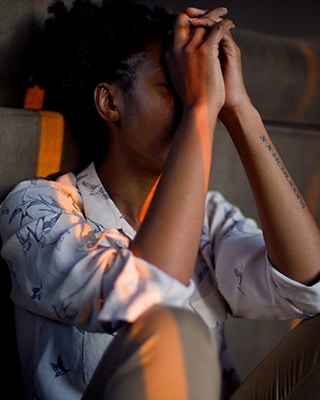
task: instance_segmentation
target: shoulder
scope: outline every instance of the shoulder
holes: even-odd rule
[[[26,180],[19,183],[10,191],[3,201],[0,206],[1,214],[6,209],[15,207],[20,204],[21,205],[33,202],[41,203],[42,202],[49,202],[59,204],[67,204],[66,199],[69,199],[69,202],[80,207],[81,202],[81,198],[76,185],[76,180],[74,174],[71,172],[60,176],[55,180],[40,178]]]

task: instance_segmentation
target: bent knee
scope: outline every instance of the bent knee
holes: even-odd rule
[[[182,308],[162,305],[157,305],[149,309],[144,313],[140,317],[134,324],[139,330],[142,329],[151,333],[157,331],[159,334],[163,333],[168,335],[172,330],[177,330],[183,334],[188,331],[193,332],[197,335],[203,335],[210,341],[210,335],[203,321],[191,311]]]

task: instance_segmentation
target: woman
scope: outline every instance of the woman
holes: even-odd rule
[[[42,179],[20,183],[1,205],[2,255],[9,264],[13,282],[12,298],[16,306],[18,340],[27,398],[62,399],[125,399],[133,396],[138,399],[228,399],[259,399],[292,398],[302,391],[304,398],[319,391],[319,344],[315,333],[319,328],[320,296],[319,272],[320,238],[318,227],[280,158],[255,108],[248,97],[242,78],[240,52],[229,31],[234,27],[223,7],[207,11],[191,8],[176,16],[160,8],[151,9],[129,1],[105,1],[100,5],[83,0],[76,0],[69,11],[59,0],[51,9],[54,18],[48,20],[42,39],[43,48],[34,73],[34,81],[46,88],[47,106],[62,111],[83,144],[86,165],[79,173],[70,172],[53,181]],[[298,327],[274,353],[240,386],[224,342],[223,325],[229,312],[245,318],[281,318],[312,317]],[[217,192],[207,192],[215,128],[218,117],[224,123],[236,147],[248,177],[258,209],[262,230]],[[296,359],[303,368],[295,369]],[[308,345],[301,347],[301,336]]]

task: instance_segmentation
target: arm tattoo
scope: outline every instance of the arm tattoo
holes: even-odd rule
[[[275,150],[272,145],[264,135],[263,134],[260,138],[269,152],[270,152],[277,165],[281,171],[289,185],[295,196],[298,200],[299,201],[302,208],[305,208],[306,205],[302,197],[294,183],[290,177],[289,173],[288,173],[283,164],[280,158]]]

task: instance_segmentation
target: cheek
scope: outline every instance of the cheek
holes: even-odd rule
[[[172,136],[174,132],[175,122],[175,115],[173,105],[173,103],[166,102],[162,102],[155,106],[150,112],[148,120],[149,126],[151,126],[155,132],[157,132],[156,136],[160,139],[164,139]]]
[[[171,126],[174,119],[174,100],[171,94],[170,95],[145,98],[140,104],[135,106],[136,115],[142,116],[138,118],[144,125],[153,126],[154,129],[167,129]]]
[[[151,108],[156,112],[160,113],[169,114],[173,113],[174,108],[175,104],[173,96],[169,90],[164,90],[166,91],[155,93],[155,95],[153,96],[149,96],[144,102],[144,106],[146,109]]]
[[[159,98],[159,101],[157,106],[158,110],[157,109],[158,117],[159,117],[163,119],[164,123],[173,120],[175,113],[175,101],[173,95],[168,90],[167,93]]]
[[[172,136],[177,125],[176,120],[175,99],[171,92],[167,89],[155,90],[152,87],[147,90],[136,92],[135,96],[130,99],[126,112],[125,118],[128,125],[130,125],[130,130],[133,129],[139,137],[135,139],[140,142],[140,135],[143,131],[143,136],[146,141],[156,143]]]

